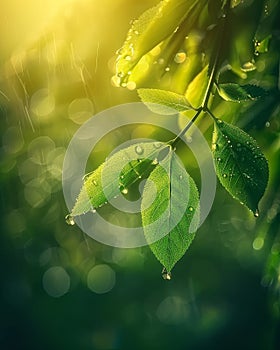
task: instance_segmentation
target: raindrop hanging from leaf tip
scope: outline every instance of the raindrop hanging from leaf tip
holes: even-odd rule
[[[162,271],[162,276],[164,280],[171,280],[171,272],[168,272],[166,268],[164,267]]]
[[[69,213],[67,216],[66,214],[65,220],[67,224],[72,226],[75,225],[75,222],[73,218]]]

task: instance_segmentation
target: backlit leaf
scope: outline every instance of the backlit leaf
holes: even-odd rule
[[[174,151],[170,150],[168,156],[163,160],[162,164],[157,166],[152,172],[144,188],[142,204],[142,220],[145,237],[153,253],[165,268],[168,274],[179,259],[183,256],[190,245],[193,239],[199,223],[199,196],[197,188],[193,180],[186,171],[180,160],[176,155]],[[156,196],[151,205],[149,206],[153,192],[154,186],[156,189]]]
[[[133,22],[123,46],[120,50],[116,65],[117,75],[120,79],[121,82],[138,62],[142,56],[146,54],[174,32],[187,16],[190,11],[199,3],[198,0],[163,0],[156,6],[147,10],[138,19]]]
[[[155,113],[166,115],[171,115],[175,113],[175,111],[182,112],[186,110],[192,109],[192,108],[184,96],[173,92],[163,90],[155,89],[138,89],[138,93],[143,103],[145,103],[149,109]]]
[[[71,217],[83,214],[100,207],[105,204],[111,199],[125,192],[129,186],[133,184],[141,176],[149,174],[152,170],[154,168],[153,161],[166,146],[165,144],[161,143],[148,142],[146,143],[138,143],[121,150],[117,152],[110,157],[86,178],[77,200],[71,213]]]

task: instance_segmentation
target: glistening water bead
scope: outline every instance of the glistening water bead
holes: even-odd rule
[[[171,280],[171,272],[168,272],[165,267],[164,267],[162,271],[162,276],[164,280]]]
[[[144,153],[144,149],[140,146],[138,144],[135,148],[135,152],[140,155]]]
[[[72,226],[75,225],[75,222],[73,218],[69,213],[65,218],[65,220],[67,224]]]

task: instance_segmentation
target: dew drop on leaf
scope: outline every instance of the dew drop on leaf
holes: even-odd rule
[[[135,152],[140,155],[143,154],[144,150],[141,146],[137,145],[135,148]]]
[[[123,194],[128,194],[128,190],[129,189],[125,188],[121,191]]]
[[[182,180],[183,178],[183,176],[181,175],[179,175],[179,179]]]
[[[161,147],[161,143],[160,142],[156,142],[152,145],[157,149]]]
[[[191,206],[187,209],[191,212],[193,212],[194,208]]]
[[[225,178],[227,178],[227,174],[224,173],[222,176]]]
[[[97,185],[97,184],[96,180],[93,180],[92,182],[96,187]]]
[[[255,218],[256,217],[259,217],[259,210],[257,208],[254,213]]]
[[[65,220],[67,224],[72,226],[75,225],[75,222],[73,218],[69,213],[65,218]]]
[[[135,90],[137,86],[135,82],[133,81],[129,81],[126,86],[127,89],[131,91]]]
[[[125,60],[127,61],[131,61],[131,56],[127,55],[126,57],[125,55]]]

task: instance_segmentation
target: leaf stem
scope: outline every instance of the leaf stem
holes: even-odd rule
[[[197,111],[195,115],[192,118],[187,124],[184,128],[174,139],[167,143],[172,147],[173,149],[177,143],[180,139],[188,130],[198,117],[202,111],[202,107],[200,107]]]

